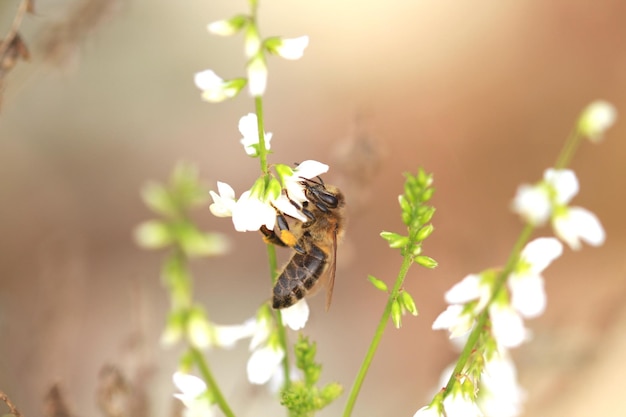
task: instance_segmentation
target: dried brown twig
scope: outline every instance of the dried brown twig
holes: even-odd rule
[[[15,405],[3,391],[0,391],[0,400],[2,400],[7,406],[9,408],[9,412],[15,416],[16,417],[22,417],[22,415],[19,411]]]
[[[9,31],[0,43],[0,109],[3,89],[3,81],[4,77],[16,64],[19,59],[28,60],[29,56],[28,50],[25,44],[22,40],[19,34],[19,29],[25,14],[34,12],[34,5],[33,0],[22,0],[19,5]]]

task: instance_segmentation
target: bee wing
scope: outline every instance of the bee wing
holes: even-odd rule
[[[333,234],[333,238],[332,251],[330,255],[329,265],[328,270],[328,279],[326,285],[326,301],[325,310],[328,311],[332,300],[332,296],[334,287],[336,267],[337,240],[337,234],[336,230]]]

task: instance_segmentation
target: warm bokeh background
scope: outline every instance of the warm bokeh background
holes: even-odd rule
[[[521,227],[508,208],[518,184],[535,180],[551,165],[581,109],[594,98],[605,98],[626,114],[626,2],[577,0],[506,2],[262,0],[260,20],[264,35],[311,35],[311,45],[300,62],[271,59],[269,89],[265,98],[268,130],[274,133],[272,163],[317,159],[333,165],[325,180],[341,185],[352,203],[349,230],[341,252],[332,310],[324,314],[322,297],[314,298],[307,333],[318,342],[319,357],[325,365],[323,381],[337,380],[349,389],[383,307],[384,297],[365,280],[368,273],[391,282],[401,260],[378,236],[379,231],[401,229],[396,199],[402,188],[402,173],[422,166],[435,175],[436,230],[424,249],[441,264],[434,272],[414,267],[405,285],[419,304],[420,317],[407,319],[401,331],[388,328],[354,413],[357,417],[410,416],[428,400],[443,368],[456,356],[444,333],[430,331],[432,321],[444,307],[443,292],[466,274],[503,263]],[[223,179],[241,192],[257,176],[257,161],[246,158],[238,141],[237,121],[254,107],[247,94],[219,106],[201,102],[191,75],[209,67],[225,77],[243,75],[242,38],[209,37],[205,24],[247,9],[247,1],[212,1],[92,0],[92,6],[105,5],[99,13],[84,0],[36,2],[37,14],[24,19],[23,34],[33,56],[31,63],[20,63],[7,79],[0,129],[0,389],[6,391],[27,416],[42,415],[46,393],[56,382],[75,416],[99,416],[95,402],[98,374],[104,364],[114,364],[147,392],[153,417],[171,416],[171,378],[179,351],[163,351],[157,343],[169,302],[158,278],[163,254],[142,252],[132,241],[132,228],[151,215],[139,199],[140,187],[150,179],[164,180],[179,159],[194,162],[209,185]],[[601,146],[583,145],[573,163],[582,187],[575,203],[596,212],[608,232],[605,246],[566,253],[546,272],[549,306],[545,315],[529,323],[535,340],[514,352],[522,383],[528,392],[527,416],[624,416],[626,402],[621,392],[626,346],[626,279],[624,206],[626,131],[621,119]],[[197,217],[204,228],[227,232],[234,240],[234,251],[225,257],[195,262],[198,294],[216,322],[235,323],[250,317],[270,291],[264,246],[256,234],[235,234],[228,220],[213,218],[207,211]],[[250,388],[245,381],[246,346],[228,352],[210,352],[215,371],[239,416],[283,415],[261,390]],[[0,33],[7,31],[18,1],[4,1],[0,6]],[[338,416],[348,394],[320,416]],[[50,29],[56,23],[58,37],[52,54]],[[78,50],[66,43],[79,37]],[[83,18],[66,23],[72,12]]]

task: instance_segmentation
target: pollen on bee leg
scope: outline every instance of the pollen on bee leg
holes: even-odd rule
[[[297,245],[297,239],[293,233],[292,233],[288,230],[280,230],[280,240],[284,242],[287,246],[294,247]]]

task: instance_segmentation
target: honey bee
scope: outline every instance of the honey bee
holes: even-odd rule
[[[314,294],[321,286],[326,286],[326,311],[330,305],[334,286],[337,244],[344,231],[344,216],[345,200],[343,195],[336,187],[306,179],[302,183],[307,200],[300,206],[292,202],[307,218],[307,222],[296,222],[291,232],[284,216],[279,213],[277,217],[278,234],[262,226],[261,230],[266,241],[281,246],[291,246],[295,252],[280,274],[273,288],[272,306],[276,309],[287,308],[306,296]]]

